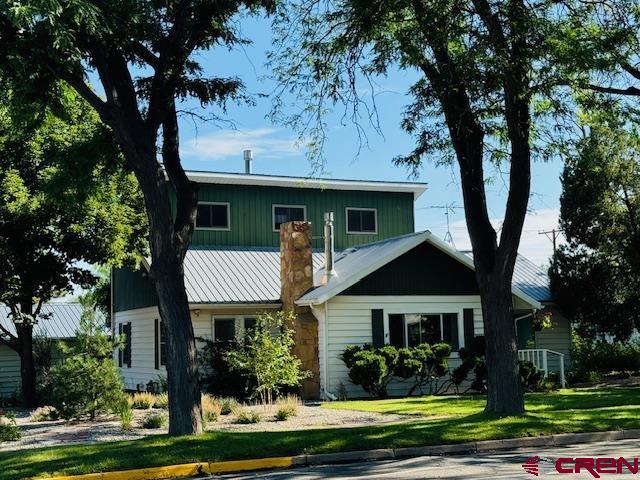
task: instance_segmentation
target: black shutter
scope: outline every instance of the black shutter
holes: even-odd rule
[[[159,320],[155,318],[154,323],[154,359],[155,369],[158,370],[159,368],[160,349],[159,340]]]
[[[131,361],[132,351],[132,347],[131,322],[124,324],[123,331],[125,335],[125,341],[123,357],[123,363],[127,365],[128,368],[131,368],[132,363]]]
[[[391,314],[388,316],[389,322],[389,344],[397,348],[401,348],[405,347],[404,314]]]
[[[458,314],[443,314],[443,338],[445,342],[450,344],[454,352],[459,350],[458,327]]]
[[[384,333],[383,310],[381,309],[371,309],[372,321],[372,342],[374,347],[379,348],[385,345],[384,338]]]
[[[464,339],[466,348],[470,348],[472,344],[474,337],[474,313],[473,309],[463,309],[464,331]]]

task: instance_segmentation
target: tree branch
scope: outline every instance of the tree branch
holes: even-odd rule
[[[593,84],[587,84],[586,88],[597,92],[604,93],[619,95],[630,96],[640,96],[640,89],[636,87],[631,86],[626,88],[608,87],[601,86]]]

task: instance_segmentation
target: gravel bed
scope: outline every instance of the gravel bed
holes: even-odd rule
[[[134,440],[147,436],[167,433],[167,429],[143,429],[142,424],[148,416],[163,413],[161,409],[134,410],[133,430],[129,431],[123,430],[118,419],[113,416],[104,416],[92,421],[64,421],[30,422],[28,412],[16,409],[17,422],[22,431],[22,438],[15,442],[0,442],[0,450],[5,451],[78,444],[87,444],[123,440]],[[368,426],[409,421],[413,418],[403,415],[385,414],[343,410],[324,409],[319,406],[302,406],[298,408],[298,414],[284,421],[277,421],[275,415],[277,407],[251,406],[245,408],[258,411],[262,416],[262,420],[254,424],[238,424],[233,415],[220,416],[217,422],[208,424],[207,431],[232,431],[236,432],[304,430],[314,428],[330,428]]]

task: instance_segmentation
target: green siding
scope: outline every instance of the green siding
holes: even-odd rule
[[[153,284],[145,274],[142,266],[138,271],[131,268],[119,268],[114,270],[113,276],[114,310],[118,312],[135,309],[149,307],[157,305],[157,296]]]
[[[425,242],[377,270],[342,292],[342,295],[475,295],[479,294],[474,272],[469,268],[440,250]]]
[[[313,237],[321,237],[323,233],[323,216],[325,212],[333,211],[335,216],[335,246],[337,250],[413,232],[414,230],[413,193],[349,191],[305,188],[296,188],[200,184],[199,189],[199,197],[200,201],[226,202],[230,203],[230,231],[218,231],[196,230],[192,238],[192,245],[241,246],[279,246],[279,234],[273,231],[272,220],[272,204],[306,205],[307,220],[311,221]],[[346,207],[377,208],[378,234],[346,234]],[[314,247],[321,248],[323,243],[321,238],[314,238]]]

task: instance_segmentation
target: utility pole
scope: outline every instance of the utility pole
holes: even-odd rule
[[[553,247],[553,252],[552,263],[551,267],[553,270],[554,274],[557,273],[557,268],[555,260],[555,255],[557,251],[557,239],[560,232],[561,234],[564,230],[554,228],[546,231],[539,231],[538,234],[540,235],[544,235],[552,241]]]

